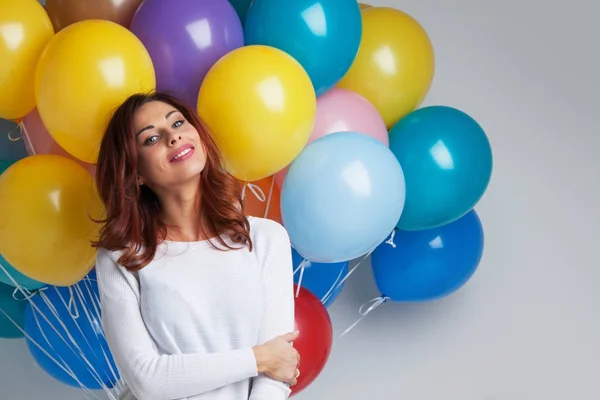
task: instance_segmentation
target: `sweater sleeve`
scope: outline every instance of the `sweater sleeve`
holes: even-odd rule
[[[259,336],[259,343],[261,344],[277,336],[291,332],[295,330],[293,276],[293,269],[290,240],[286,230],[280,225],[273,221],[265,221],[268,225],[266,243],[261,259],[262,269],[263,292],[265,305],[263,320]],[[265,375],[261,374],[253,379],[251,392],[249,400],[287,400],[291,392],[289,385],[271,378]]]
[[[96,266],[102,313],[102,323],[108,345],[121,375],[136,398],[146,400],[159,400],[179,399],[196,395],[239,381],[258,376],[255,356],[251,347],[226,352],[164,355],[159,354],[155,345],[145,326],[140,310],[140,294],[138,281],[134,275],[116,263],[110,252],[99,248],[96,259]]]

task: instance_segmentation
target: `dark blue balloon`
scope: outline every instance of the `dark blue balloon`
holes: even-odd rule
[[[265,45],[277,48],[289,54],[299,62],[309,75],[317,96],[321,95],[336,85],[344,76],[351,66],[358,52],[362,36],[362,19],[360,9],[356,0],[253,0],[247,12],[244,28],[245,45]]]
[[[338,285],[341,280],[345,277],[348,272],[348,261],[335,263],[328,263],[306,262],[302,277],[301,286],[307,289],[319,299],[323,299],[324,296],[329,293],[330,289]],[[343,288],[343,284],[334,290],[324,303],[325,307],[329,307],[335,300]],[[302,256],[298,254],[296,250],[292,248],[293,268],[295,271],[304,260]],[[298,284],[300,277],[300,270],[294,276],[294,283]]]
[[[100,312],[98,304],[98,289],[96,280],[89,277],[70,287],[62,287],[48,286],[43,292],[47,298],[47,303],[40,294],[34,295],[27,306],[25,314],[25,329],[28,347],[35,360],[43,370],[56,379],[68,385],[76,387],[84,386],[89,389],[101,389],[105,386],[112,389],[120,377],[102,330]],[[72,371],[77,380],[64,370]],[[61,366],[51,359],[58,360]],[[45,350],[52,358],[46,355]],[[35,343],[42,347],[43,351]]]
[[[468,281],[478,267],[484,249],[484,233],[478,215],[473,210],[452,223],[432,229],[419,231],[396,231],[393,241],[396,247],[384,242],[375,249],[371,256],[371,263],[376,284],[381,294],[389,297],[392,301],[405,302],[414,302],[432,300],[446,296],[456,291]]]

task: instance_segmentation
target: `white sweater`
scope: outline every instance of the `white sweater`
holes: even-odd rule
[[[115,262],[120,254],[98,248],[96,265],[102,310],[102,322],[108,344],[127,388],[119,399],[157,400],[180,399],[215,400],[285,400],[291,392],[287,385],[258,374],[252,346],[263,343],[274,337],[294,330],[293,274],[290,241],[284,228],[272,220],[249,217],[254,248],[251,253],[246,246],[243,250],[222,251],[214,249],[208,241],[192,242],[167,241],[161,244],[153,261],[137,273],[130,273]]]

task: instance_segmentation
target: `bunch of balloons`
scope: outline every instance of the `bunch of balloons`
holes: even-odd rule
[[[88,279],[96,256],[89,243],[97,234],[103,209],[95,189],[93,176],[101,138],[112,111],[131,94],[156,90],[170,92],[198,111],[220,147],[227,171],[244,185],[245,214],[274,219],[285,226],[291,238],[295,279],[298,288],[297,323],[306,326],[307,346],[299,340],[303,362],[302,384],[292,390],[295,395],[316,379],[330,354],[331,326],[326,309],[342,290],[350,261],[371,254],[373,272],[382,297],[397,301],[424,301],[447,295],[462,286],[477,268],[483,249],[483,232],[474,208],[488,187],[492,170],[492,149],[483,128],[465,112],[449,106],[420,107],[432,84],[435,67],[433,46],[423,26],[407,13],[390,7],[377,7],[351,0],[48,0],[45,8],[34,0],[0,0],[0,118],[15,124],[0,141],[0,210],[0,242],[0,295],[12,288],[27,294],[42,290],[62,291]],[[57,356],[67,364],[67,373],[54,371],[46,360],[39,365],[67,384],[115,386],[113,363],[102,339]],[[4,294],[0,300],[0,333],[7,321],[19,321],[18,312],[26,312],[25,327],[31,326],[35,310],[45,312],[43,304],[29,299],[34,310],[12,307]],[[93,376],[72,374],[83,365],[93,364]],[[30,339],[39,333],[27,328],[21,331]],[[55,307],[55,318],[69,317]],[[53,296],[40,296],[51,303]]]

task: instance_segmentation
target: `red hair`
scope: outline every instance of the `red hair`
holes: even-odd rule
[[[124,251],[117,262],[131,272],[139,270],[151,262],[156,253],[157,247],[166,237],[167,228],[160,218],[160,204],[157,196],[145,185],[137,185],[138,158],[137,143],[132,121],[136,111],[145,104],[152,101],[159,101],[169,104],[182,113],[186,120],[195,127],[206,150],[206,164],[201,174],[199,204],[204,221],[202,234],[211,239],[212,246],[219,248],[213,243],[212,238],[227,249],[236,249],[226,243],[221,235],[227,234],[233,242],[248,245],[252,251],[249,222],[243,212],[243,204],[240,182],[224,170],[219,149],[206,126],[192,109],[176,98],[163,93],[133,94],[114,112],[101,143],[96,169],[96,186],[106,209],[106,219],[98,222],[104,223],[98,241],[92,244],[96,247],[102,247],[111,251]]]

